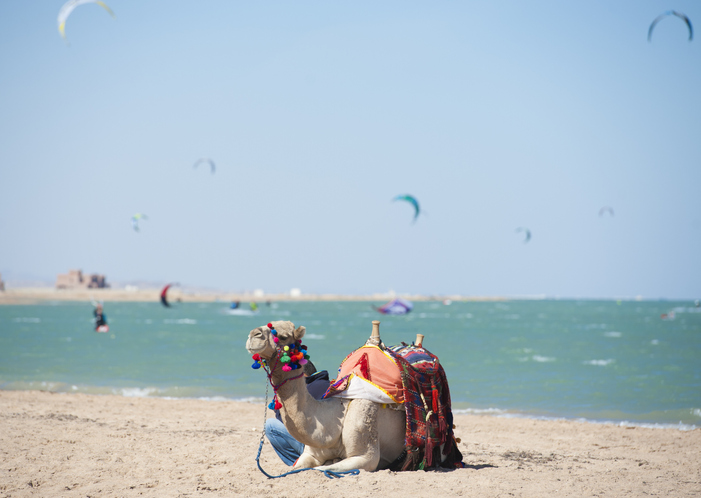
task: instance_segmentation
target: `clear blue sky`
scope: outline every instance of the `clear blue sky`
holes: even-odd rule
[[[147,1],[106,0],[117,19],[96,5],[79,6],[66,23],[67,45],[57,32],[56,17],[64,0],[3,0],[0,9],[0,269],[4,276],[29,275],[50,280],[71,268],[107,274],[109,280],[168,282],[233,291],[260,289],[280,293],[295,287],[306,293],[401,293],[573,297],[701,298],[701,4],[697,1],[468,2],[464,1]],[[674,16],[660,22],[648,44],[647,27],[658,14],[671,8],[686,13],[696,24],[699,38],[689,43],[686,26]],[[416,195],[425,213],[412,225],[412,207],[391,198],[406,193]],[[192,166],[199,157],[212,157],[217,173]],[[148,214],[138,234],[132,230],[130,219],[137,212]],[[526,244],[517,227],[529,227],[533,238]],[[612,206],[616,216],[598,216],[602,206]]]

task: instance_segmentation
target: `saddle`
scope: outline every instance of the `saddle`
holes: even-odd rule
[[[367,344],[350,353],[340,365],[337,378],[332,383],[325,394],[325,398],[333,396],[352,399],[367,399],[397,409],[403,409],[406,413],[405,452],[390,466],[390,470],[418,470],[436,467],[453,468],[462,467],[462,455],[458,449],[453,432],[453,419],[449,389],[444,370],[437,357],[421,346],[404,344],[386,347],[381,343],[377,345]]]

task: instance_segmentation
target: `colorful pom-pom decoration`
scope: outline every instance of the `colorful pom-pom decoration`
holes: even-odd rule
[[[258,361],[261,359],[260,355],[257,353],[252,356],[252,358],[253,360]]]
[[[273,337],[274,342],[277,343],[279,342],[279,339],[277,337]]]
[[[275,402],[274,409],[278,410],[283,407],[282,406],[280,402],[276,399]]]
[[[268,323],[267,326],[269,329],[273,329],[273,327],[271,323]]]
[[[259,369],[261,366],[261,364],[257,362],[255,362],[252,364],[252,368],[255,369]]]

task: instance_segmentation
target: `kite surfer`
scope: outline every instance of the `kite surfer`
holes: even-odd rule
[[[254,312],[258,310],[258,306],[256,302],[251,302],[250,305],[250,310]]]
[[[383,314],[390,315],[404,315],[412,311],[413,305],[410,301],[396,298],[379,307],[371,305],[375,310]]]
[[[103,307],[101,303],[96,303],[95,307],[93,312],[95,320],[95,332],[108,332],[109,328],[107,324],[106,316],[103,311]]]
[[[231,306],[230,304],[230,309],[238,309],[240,305],[240,301],[232,301]]]

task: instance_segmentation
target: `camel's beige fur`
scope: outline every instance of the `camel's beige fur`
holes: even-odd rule
[[[282,405],[281,416],[284,424],[292,436],[305,445],[304,452],[295,464],[295,468],[314,467],[321,470],[343,471],[357,469],[373,471],[385,468],[403,453],[405,432],[405,412],[386,408],[367,400],[353,400],[334,398],[316,400],[308,393],[304,379],[300,377],[282,384],[285,380],[299,375],[299,369],[284,373],[279,362],[268,362],[273,365],[272,380],[275,385],[281,385],[277,391],[278,399]],[[247,350],[252,354],[258,353],[263,359],[270,360],[278,353],[268,326],[261,326],[251,331],[246,344]],[[305,327],[295,328],[290,321],[276,321],[271,323],[278,333],[279,345],[286,345],[304,337]]]

